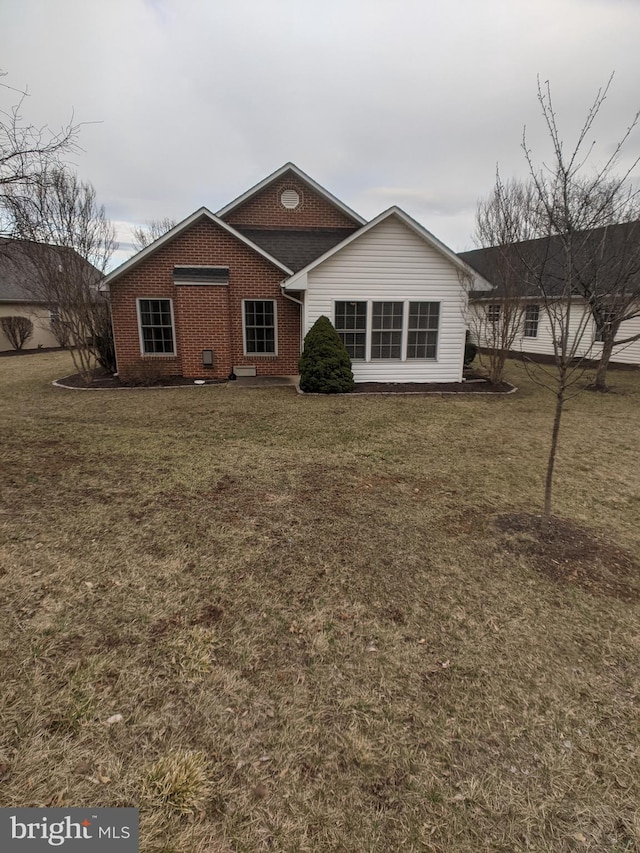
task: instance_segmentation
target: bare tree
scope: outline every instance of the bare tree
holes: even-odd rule
[[[170,218],[166,217],[159,220],[150,220],[143,226],[139,226],[132,229],[134,250],[138,252],[145,248],[153,242],[175,227],[176,221]]]
[[[25,268],[32,273],[25,277],[25,285],[36,299],[46,303],[55,317],[56,325],[66,337],[76,368],[86,382],[90,381],[97,362],[103,359],[109,345],[104,336],[110,336],[110,318],[105,297],[99,288],[112,254],[116,247],[114,228],[106,217],[104,207],[98,205],[94,188],[64,169],[54,168],[43,172],[41,179],[16,195],[8,194],[7,203],[13,227],[13,235],[20,238]]]
[[[640,333],[620,336],[622,324],[640,316],[640,210],[634,198],[632,208],[624,212],[634,220],[607,225],[580,236],[578,268],[576,272],[576,288],[586,302],[596,328],[596,341],[602,345],[595,379],[591,387],[599,391],[607,391],[607,371],[615,347],[623,347],[640,339]]]
[[[30,318],[23,316],[7,316],[0,318],[0,326],[14,349],[20,352],[26,342],[33,334],[33,323]]]
[[[635,195],[629,188],[629,180],[638,158],[619,176],[613,171],[621,151],[638,123],[638,113],[603,164],[588,171],[587,164],[594,145],[587,141],[607,94],[611,79],[608,84],[598,92],[572,147],[566,146],[559,131],[549,84],[538,84],[538,100],[551,143],[552,155],[550,160],[538,166],[528,145],[525,128],[522,145],[528,166],[529,178],[517,194],[505,194],[499,180],[493,196],[502,194],[506,204],[498,206],[499,225],[504,227],[503,246],[515,234],[511,252],[516,253],[522,293],[534,296],[542,308],[542,320],[548,325],[553,347],[553,367],[530,363],[529,368],[534,379],[555,394],[555,405],[551,441],[545,480],[543,518],[548,520],[551,515],[553,480],[562,416],[566,402],[583,389],[582,379],[593,342],[588,333],[591,327],[590,313],[584,310],[584,299],[596,292],[593,265],[589,260],[589,234],[594,229],[607,226],[625,211],[624,199],[632,201]]]
[[[498,385],[504,378],[506,361],[513,350],[521,331],[526,308],[522,298],[522,280],[525,272],[520,255],[513,245],[531,237],[532,226],[530,213],[532,209],[531,186],[515,181],[503,183],[497,170],[495,187],[488,199],[479,202],[476,214],[475,242],[482,247],[494,247],[494,251],[483,256],[484,264],[481,271],[484,277],[495,285],[495,290],[489,294],[483,292],[480,299],[473,302],[470,323],[473,334],[482,350],[480,360],[486,359],[488,363],[489,380]]]
[[[0,106],[0,234],[5,233],[11,226],[11,219],[6,216],[5,198],[9,192],[13,200],[28,195],[39,182],[44,172],[53,166],[60,164],[60,157],[75,150],[79,126],[71,121],[57,130],[28,123],[24,118],[23,113],[28,97],[28,92],[13,88],[5,83],[0,83],[0,94],[11,101],[8,107]],[[0,78],[6,78],[6,73],[0,72]]]

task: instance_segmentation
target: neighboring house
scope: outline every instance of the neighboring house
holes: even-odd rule
[[[480,345],[487,345],[492,338],[487,326],[500,322],[505,292],[502,283],[507,268],[512,276],[515,270],[522,270],[513,277],[522,305],[521,329],[514,342],[514,351],[552,357],[554,350],[552,327],[541,297],[540,286],[528,270],[544,269],[543,288],[551,299],[561,297],[565,290],[560,237],[527,241],[510,247],[511,257],[499,246],[459,253],[459,257],[495,286],[492,290],[471,294],[468,317],[469,325]],[[579,233],[577,243],[579,247],[576,268],[590,282],[595,281],[599,293],[629,305],[628,314],[636,315],[621,323],[616,339],[622,341],[640,334],[640,305],[629,299],[629,294],[640,290],[640,222],[631,222]],[[576,288],[570,316],[570,344],[574,343],[577,335],[576,355],[599,361],[602,351],[602,336],[585,300]],[[640,339],[613,348],[611,362],[640,365]]]
[[[13,316],[27,316],[33,323],[33,335],[26,342],[23,349],[36,349],[42,347],[58,347],[59,343],[51,329],[51,311],[48,302],[38,295],[36,283],[37,271],[29,260],[24,241],[2,240],[0,244],[0,317]],[[0,352],[14,349],[0,326]]]
[[[448,382],[462,379],[467,289],[490,288],[487,282],[408,215],[395,206],[369,223],[290,162],[214,214],[203,207],[110,274],[106,280],[110,295],[118,371],[125,381],[151,369],[164,374],[196,378],[226,378],[231,375],[295,375],[305,333],[322,313],[332,321],[350,352],[356,381],[389,381]]]

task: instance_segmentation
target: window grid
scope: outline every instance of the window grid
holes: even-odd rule
[[[276,354],[275,335],[275,304],[273,300],[246,300],[244,304],[245,320],[245,346],[246,354],[261,354],[272,355]]]
[[[488,322],[494,324],[498,323],[500,319],[501,309],[501,304],[489,304],[486,310],[487,318]]]
[[[334,311],[335,327],[346,348],[351,360],[364,360],[366,356],[367,301],[353,302],[335,302]]]
[[[437,344],[439,324],[439,302],[410,302],[409,307],[409,313],[407,347],[407,359],[435,359],[437,354]]]
[[[372,311],[371,359],[401,359],[404,302],[372,302]]]
[[[144,355],[174,355],[174,337],[171,304],[171,299],[139,299],[139,305],[142,351]]]
[[[527,305],[525,311],[524,334],[525,337],[534,338],[538,336],[539,312],[539,305]]]

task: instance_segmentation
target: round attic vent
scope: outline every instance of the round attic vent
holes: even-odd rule
[[[292,210],[298,207],[300,203],[300,194],[294,189],[285,189],[282,193],[280,199],[284,208]]]

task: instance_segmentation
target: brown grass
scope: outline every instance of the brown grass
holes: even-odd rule
[[[3,471],[0,534],[0,805],[141,806],[143,851],[354,851],[609,851],[640,851],[639,605],[544,572],[530,533],[501,534],[493,524],[497,516],[539,512],[551,417],[551,399],[528,381],[520,364],[510,364],[509,377],[522,390],[506,398],[396,397],[300,398],[288,389],[259,390],[218,387],[92,393],[55,390],[49,380],[71,372],[65,353],[5,359],[0,366],[0,417]],[[615,395],[584,394],[568,405],[560,446],[555,511],[632,561],[640,546],[640,374],[614,373]]]

